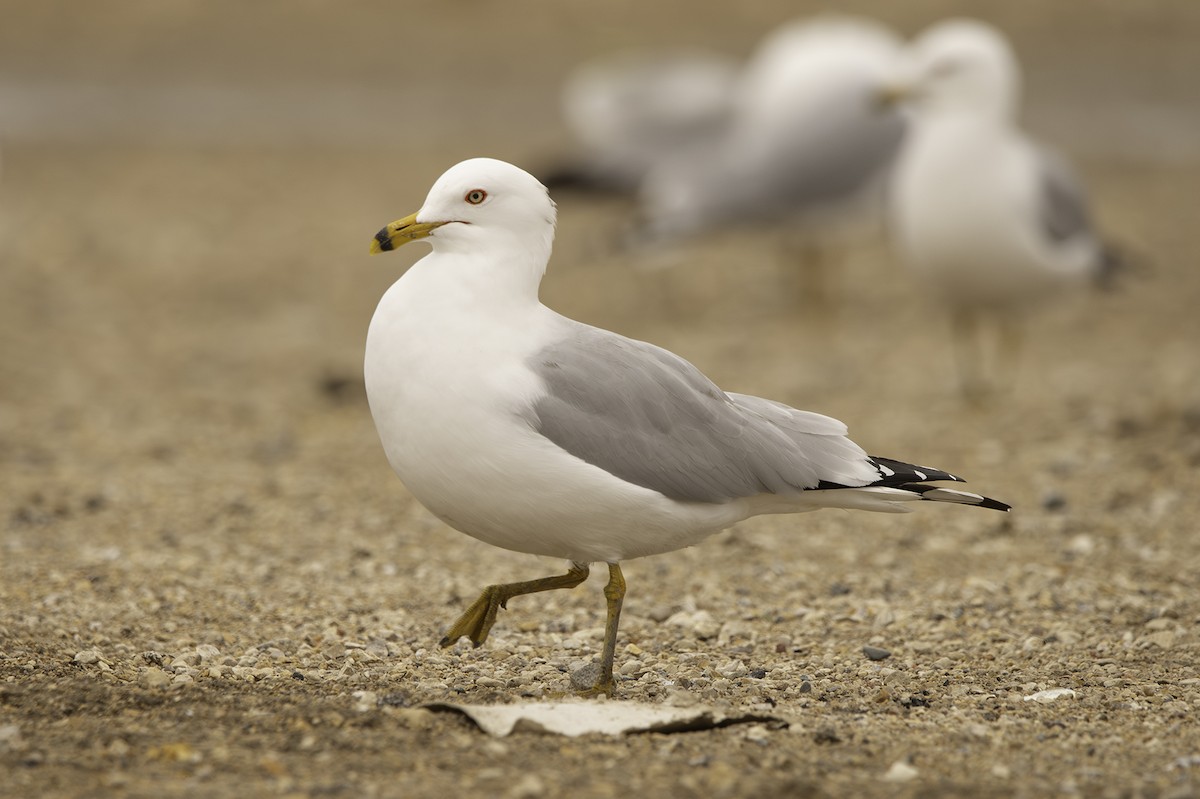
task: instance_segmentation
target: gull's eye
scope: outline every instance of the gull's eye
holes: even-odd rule
[[[483,202],[487,197],[487,192],[481,189],[474,189],[467,192],[464,197],[466,202],[473,205],[477,205]]]

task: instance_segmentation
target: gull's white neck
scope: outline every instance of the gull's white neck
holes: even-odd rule
[[[455,246],[457,242],[444,241],[391,286],[380,301],[368,332],[366,363],[367,390],[374,410],[379,396],[413,397],[421,383],[453,385],[461,378],[460,390],[470,394],[469,382],[488,376],[492,364],[508,360],[523,361],[538,345],[539,337],[559,318],[538,301],[538,288],[546,263],[546,256],[528,248],[518,249],[490,237],[491,248]]]
[[[538,270],[526,258],[518,257],[480,259],[460,252],[440,250],[430,254],[413,266],[393,287],[389,294],[399,293],[404,296],[408,311],[432,318],[439,316],[465,314],[477,317],[505,316],[528,311],[539,304],[538,291],[544,265]]]
[[[416,285],[411,288],[438,294],[426,300],[447,303],[464,303],[474,306],[482,304],[498,308],[526,306],[537,303],[538,290],[551,253],[553,228],[549,228],[547,236],[518,236],[508,231],[492,230],[484,237],[468,226],[452,224],[442,228],[430,238],[434,251],[414,265],[402,280],[412,279]]]
[[[478,429],[477,397],[487,395],[517,415],[539,388],[521,364],[542,344],[548,331],[562,320],[538,301],[537,291],[544,260],[535,267],[528,256],[513,253],[484,257],[441,247],[417,263],[383,295],[368,330],[364,373],[369,403],[390,462],[406,483],[415,480],[409,460],[422,454],[421,430]]]

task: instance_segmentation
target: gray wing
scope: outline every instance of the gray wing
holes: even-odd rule
[[[1040,189],[1038,210],[1040,223],[1043,231],[1053,243],[1060,243],[1080,237],[1092,235],[1092,226],[1085,195],[1079,182],[1064,158],[1052,151],[1042,148],[1037,150]]]
[[[722,224],[771,224],[852,200],[886,172],[903,142],[906,122],[900,114],[872,110],[866,86],[860,91],[827,98],[826,114],[820,124],[786,126],[769,142],[746,143],[734,136],[705,147],[682,148],[661,160],[642,183],[641,202],[650,235],[690,235],[719,220]]]
[[[1041,228],[1052,243],[1059,244],[1080,240],[1093,242],[1096,248],[1092,269],[1093,280],[1102,288],[1112,287],[1118,273],[1126,267],[1126,262],[1119,250],[1101,238],[1094,229],[1083,190],[1066,160],[1052,151],[1040,147],[1034,152],[1038,159],[1040,189],[1038,210]]]
[[[530,424],[562,449],[622,479],[677,500],[714,503],[765,493],[785,494],[818,487],[822,482],[864,486],[880,476],[863,451],[845,436],[845,426],[835,420],[754,397],[724,393],[691,364],[666,350],[598,329],[580,326],[570,336],[541,350],[528,363],[545,382],[547,393],[532,405]]]
[[[898,115],[891,118],[845,126],[845,130],[796,142],[799,146],[777,152],[771,161],[757,164],[755,169],[716,169],[712,194],[714,206],[710,211],[709,217],[741,222],[779,220],[812,208],[846,201],[878,177],[893,159],[902,141],[904,133],[903,121]]]

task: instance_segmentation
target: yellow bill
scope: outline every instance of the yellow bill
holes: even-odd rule
[[[435,229],[447,222],[420,222],[416,220],[417,212],[389,224],[379,231],[375,236],[370,249],[371,255],[393,250],[409,242],[426,238]]]
[[[875,91],[873,99],[877,108],[884,109],[890,109],[903,104],[916,96],[917,92],[913,86],[902,83],[894,83],[882,86]]]

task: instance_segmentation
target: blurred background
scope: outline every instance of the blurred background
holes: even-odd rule
[[[829,9],[817,3],[751,2],[702,9],[693,3],[419,2],[119,2],[9,3],[0,35],[0,451],[12,519],[54,514],[36,503],[75,508],[88,497],[154,507],[158,487],[202,505],[237,503],[290,470],[306,488],[327,491],[330,462],[383,492],[399,493],[385,467],[361,395],[360,350],[375,301],[420,249],[368,261],[369,237],[384,223],[418,208],[431,181],[465,156],[494,155],[539,173],[578,156],[579,144],[564,124],[561,95],[568,74],[587,61],[622,52],[691,49],[743,62],[774,26]],[[987,413],[967,409],[956,395],[944,323],[883,242],[859,249],[839,267],[835,316],[807,315],[788,286],[789,256],[771,229],[735,230],[680,244],[664,270],[661,256],[623,250],[616,240],[636,210],[629,200],[561,193],[559,239],[543,298],[564,313],[674,348],[730,389],[757,392],[843,418],[869,448],[983,473],[1007,499],[1040,501],[1040,480],[1005,460],[1037,455],[1030,442],[1118,426],[1121,418],[1188,419],[1198,406],[1196,216],[1200,170],[1200,8],[1189,2],[1072,2],[955,3],[925,1],[838,6],[876,19],[906,38],[949,14],[975,14],[1007,33],[1025,70],[1023,124],[1073,158],[1104,232],[1151,266],[1116,292],[1084,298],[1037,320],[1032,353],[1011,396]],[[1090,460],[1082,444],[1049,446],[1044,460]]]
[[[302,640],[387,626],[408,655],[422,650],[481,584],[556,569],[449,532],[410,500],[384,460],[363,395],[360,364],[367,325],[378,298],[424,248],[369,259],[370,238],[386,223],[418,209],[432,181],[457,160],[486,154],[541,173],[571,162],[582,148],[563,118],[562,87],[579,65],[625,51],[696,50],[743,63],[772,28],[830,9],[873,17],[906,39],[951,14],[981,17],[1007,34],[1024,71],[1023,126],[1068,155],[1086,185],[1096,223],[1136,264],[1112,292],[1084,292],[1030,319],[1020,371],[992,404],[973,406],[959,396],[945,316],[878,235],[836,259],[829,309],[810,310],[794,277],[800,241],[778,225],[732,228],[653,251],[626,247],[623,237],[640,211],[631,197],[555,191],[561,219],[542,299],[560,312],[682,353],[726,389],[762,395],[841,418],[869,452],[947,468],[1017,508],[1009,517],[950,508],[898,518],[833,513],[755,520],[709,544],[628,567],[627,633],[657,653],[664,629],[647,620],[649,608],[712,607],[715,616],[752,618],[777,634],[779,608],[818,608],[828,619],[871,618],[863,604],[894,599],[900,619],[886,634],[920,638],[936,604],[952,651],[999,613],[1012,632],[987,690],[1015,684],[1011,710],[1024,707],[1005,657],[1059,674],[1058,651],[1040,641],[1080,641],[1145,674],[1195,674],[1197,469],[1200,465],[1200,80],[1200,4],[1190,0],[937,0],[810,2],[384,0],[107,0],[8,0],[0,13],[0,592],[0,640],[10,652],[49,650],[59,664],[87,645],[124,654],[133,680],[149,647],[175,653],[206,639],[233,653],[275,637]],[[601,625],[603,603],[593,587],[527,605],[508,631],[559,655],[557,639],[528,637]],[[785,619],[814,662],[858,664],[861,641],[842,624],[800,621]],[[1170,653],[1141,643],[1142,623],[1158,616],[1180,636]],[[1097,732],[1115,753],[1136,737],[1178,738],[1128,713],[1139,733]],[[418,664],[396,684],[436,699],[448,690]],[[1039,743],[1028,752],[1054,773],[1061,758]],[[762,646],[755,656],[768,665],[793,657]],[[952,609],[985,604],[959,628]]]

